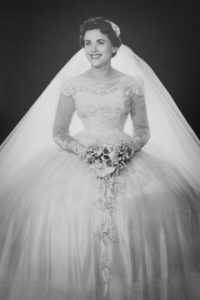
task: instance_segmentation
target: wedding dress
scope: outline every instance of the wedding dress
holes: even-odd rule
[[[151,137],[151,127],[149,123],[142,83],[138,76],[125,75],[104,83],[76,76],[68,80],[62,91],[55,118],[53,131],[55,143],[29,159],[9,176],[1,189],[0,210],[0,299],[9,300],[178,300],[197,300],[200,296],[200,243],[199,226],[200,198],[199,191],[187,179],[187,175],[169,161],[163,159],[155,153],[147,152]],[[87,163],[75,154],[63,150],[63,140],[71,141],[69,126],[75,110],[84,128],[73,137],[82,144],[87,145],[96,143],[113,144],[120,141],[131,142],[133,137],[124,131],[125,121],[131,116],[135,137],[139,138],[138,149],[126,168],[122,169],[111,184],[103,189],[101,180],[97,177]]]

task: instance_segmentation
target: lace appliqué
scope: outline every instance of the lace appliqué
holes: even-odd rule
[[[98,182],[99,194],[97,199],[95,203],[97,210],[97,217],[95,221],[94,228],[94,233],[100,241],[101,250],[100,267],[101,272],[104,285],[104,289],[103,294],[105,298],[108,290],[110,274],[112,254],[112,243],[118,242],[119,238],[117,230],[116,225],[113,218],[114,211],[116,210],[115,206],[115,202],[117,194],[122,188],[121,182],[119,179],[119,174],[114,174],[114,175],[101,178],[97,178]]]
[[[129,99],[134,97],[135,96],[139,96],[143,97],[144,95],[144,88],[142,80],[141,82],[137,83],[137,84],[132,82],[128,83],[125,88],[125,92],[126,94],[129,98]]]
[[[98,237],[100,239],[108,239],[114,242],[118,241],[118,236],[117,232],[116,227],[112,218],[115,208],[115,200],[118,190],[119,192],[120,187],[120,183],[117,175],[112,175],[114,176],[107,176],[102,178],[98,178],[99,194],[96,204],[100,212],[99,220],[97,221],[95,225],[94,232]]]
[[[73,140],[69,142],[70,141],[64,140],[63,141],[59,135],[58,134],[55,138],[55,142],[61,146],[64,150],[77,154],[80,158],[84,158],[85,156],[85,152],[86,150],[84,145],[83,145],[78,141]]]
[[[115,84],[112,82],[110,82],[98,83],[87,80],[81,80],[77,83],[76,81],[75,87],[74,87],[71,89],[74,93],[74,89],[78,92],[85,92],[101,95],[105,95],[120,89],[124,84],[124,80],[122,80],[116,84]]]
[[[108,94],[116,90],[123,89],[123,87],[125,87],[129,88],[131,92],[135,91],[135,94],[139,95],[142,91],[143,87],[143,82],[141,78],[130,76],[127,75],[119,79],[116,79],[110,82],[108,81],[100,82],[96,82],[91,79],[83,78],[72,79],[68,81],[64,88],[62,92],[63,94],[68,96],[73,95],[77,92],[87,92],[91,93],[105,95],[103,94]]]
[[[130,142],[129,143],[130,146],[133,152],[140,151],[143,146],[147,143],[149,139],[149,134],[147,133],[143,133],[145,134],[139,135],[134,136],[132,141]]]
[[[62,94],[68,96],[72,96],[76,93],[76,89],[73,84],[73,82],[72,84],[70,80],[65,86],[62,91]]]

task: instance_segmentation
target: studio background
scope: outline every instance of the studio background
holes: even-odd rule
[[[0,143],[2,142],[39,96],[57,73],[79,48],[78,37],[80,24],[87,18],[91,16],[102,16],[118,24],[121,30],[121,36],[123,43],[129,46],[142,58],[149,64],[172,96],[181,111],[200,139],[199,92],[199,55],[200,45],[199,40],[200,20],[200,4],[190,1],[146,1],[142,0],[130,1],[107,0],[95,1],[64,1],[22,2],[0,1],[0,18],[1,31],[0,62]]]

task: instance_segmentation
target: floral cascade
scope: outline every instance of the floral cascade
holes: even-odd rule
[[[90,146],[87,150],[86,161],[90,163],[90,167],[94,170],[95,176],[98,181],[99,191],[99,195],[95,204],[97,208],[98,212],[98,216],[95,221],[94,230],[94,234],[99,238],[101,245],[101,263],[100,268],[104,284],[104,292],[103,294],[105,299],[108,290],[110,271],[110,264],[112,257],[112,242],[118,242],[118,234],[115,223],[113,219],[113,214],[115,210],[115,201],[117,193],[120,189],[121,184],[119,178],[120,170],[126,167],[132,156],[132,151],[129,145],[122,142],[112,145],[104,144],[102,146],[99,140],[95,145]]]

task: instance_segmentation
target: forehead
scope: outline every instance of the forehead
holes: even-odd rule
[[[101,29],[94,29],[86,31],[86,32],[84,36],[84,40],[96,40],[100,39],[109,40],[106,34],[104,34],[99,30]]]

